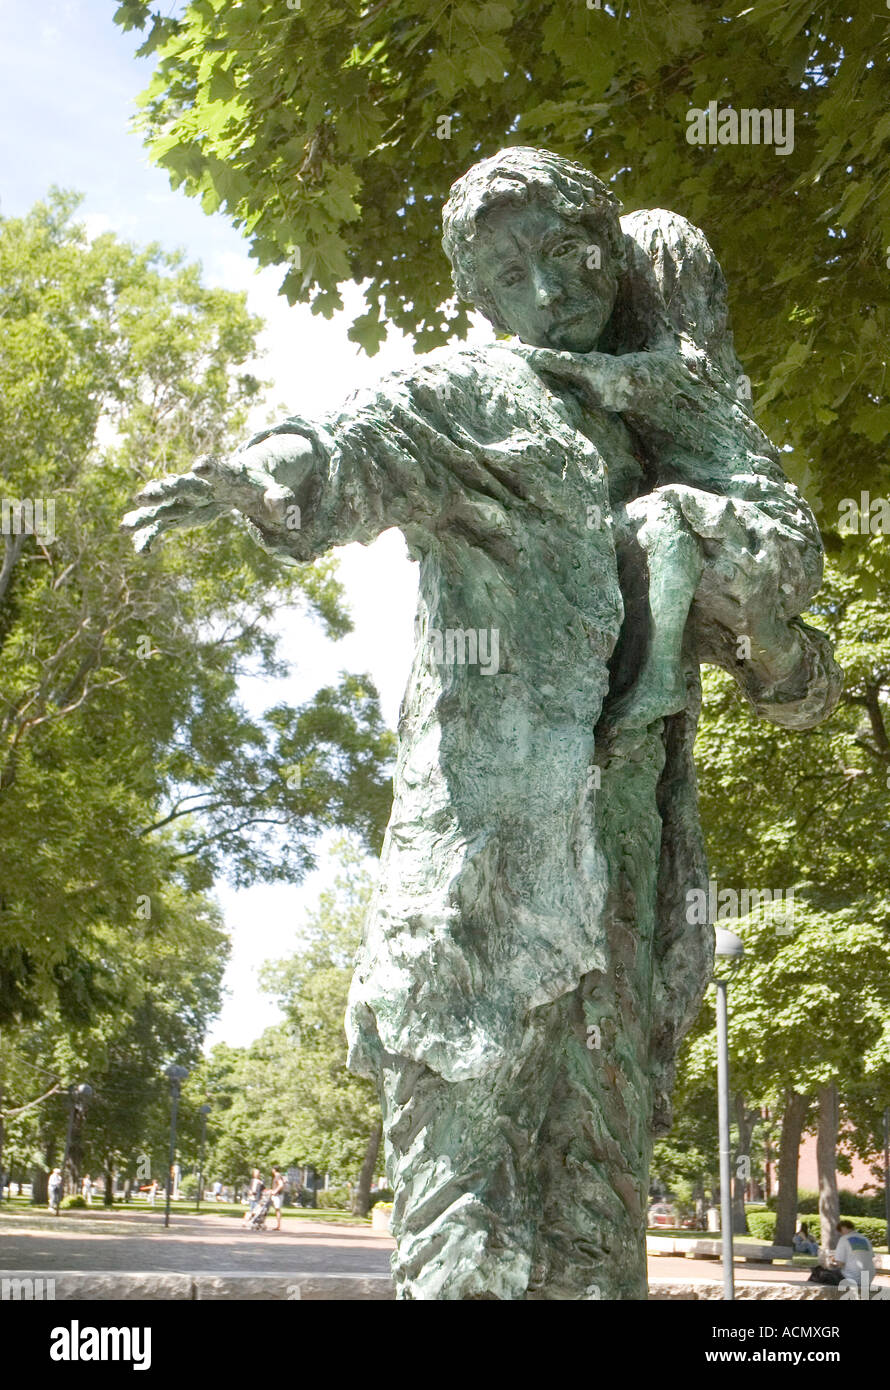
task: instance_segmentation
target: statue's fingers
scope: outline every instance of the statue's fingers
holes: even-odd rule
[[[220,506],[203,504],[197,508],[188,502],[173,499],[153,506],[138,508],[124,515],[120,523],[121,529],[133,531],[134,533],[151,532],[151,540],[163,531],[178,526],[192,526],[206,523],[223,510]],[[145,543],[136,545],[138,549],[145,548]]]
[[[211,478],[224,470],[224,461],[217,456],[208,454],[197,458],[192,467],[192,473],[203,479]]]
[[[159,508],[148,506],[134,509],[124,515],[119,522],[120,529],[125,530],[137,531],[153,522]]]
[[[134,529],[133,542],[134,548],[139,554],[149,551],[155,539],[162,532],[163,527],[158,524],[151,524]]]
[[[159,536],[178,527],[194,526],[198,519],[193,511],[184,509],[178,512],[166,511],[138,525],[132,524],[125,529],[132,529],[134,549],[138,552],[148,551]],[[203,509],[200,514],[201,525],[212,519],[207,510]],[[126,522],[136,514],[131,512],[121,523],[122,530]],[[223,508],[213,508],[213,516],[221,514]]]
[[[137,530],[143,527],[156,524],[162,525],[171,520],[178,514],[182,514],[187,510],[184,504],[173,499],[167,501],[137,508],[125,514],[121,520],[120,525],[122,529]],[[193,509],[189,508],[189,514],[194,515]]]
[[[166,501],[187,501],[192,505],[209,504],[213,499],[213,488],[207,480],[192,473],[167,475],[149,481],[137,495],[137,500],[153,504],[162,503]]]

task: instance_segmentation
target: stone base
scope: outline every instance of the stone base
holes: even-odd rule
[[[62,1271],[49,1276],[43,1271],[0,1271],[0,1301],[68,1301],[165,1300],[169,1301],[250,1300],[306,1301],[323,1300],[395,1300],[394,1289],[389,1275],[304,1274],[300,1273],[259,1275],[242,1273],[202,1274]]]
[[[116,1300],[231,1301],[394,1301],[395,1295],[391,1277],[385,1274],[352,1275],[340,1274],[205,1274],[82,1272],[62,1272],[47,1276],[44,1272],[0,1271],[0,1301],[112,1301]],[[736,1284],[735,1299],[774,1301],[812,1300],[837,1301],[841,1295],[839,1288],[802,1282],[796,1283],[744,1280]],[[715,1280],[685,1280],[673,1278],[652,1278],[649,1282],[649,1300],[662,1301],[723,1300],[722,1282]]]
[[[745,1279],[735,1283],[735,1300],[790,1301],[838,1301],[841,1296],[840,1288],[803,1282],[758,1281]],[[651,1278],[649,1282],[649,1299],[655,1301],[678,1300],[704,1300],[723,1301],[723,1281],[711,1280],[690,1280]]]
[[[388,1274],[354,1275],[325,1274],[257,1275],[236,1273],[229,1275],[195,1275],[192,1280],[194,1291],[191,1296],[198,1300],[269,1300],[306,1301],[329,1300],[366,1301],[395,1300],[395,1294],[391,1278]]]

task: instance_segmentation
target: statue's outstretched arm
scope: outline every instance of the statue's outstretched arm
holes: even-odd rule
[[[417,441],[401,423],[397,403],[392,393],[382,388],[370,399],[347,404],[331,421],[312,421],[294,415],[257,435],[230,457],[204,456],[188,473],[153,479],[140,494],[141,507],[125,516],[123,526],[134,533],[138,549],[147,549],[165,530],[205,524],[228,512],[239,512],[259,545],[288,564],[310,563],[334,546],[356,541],[367,545],[389,526],[423,525],[436,513],[443,485],[433,463],[418,467]],[[409,421],[416,431],[424,422]]]

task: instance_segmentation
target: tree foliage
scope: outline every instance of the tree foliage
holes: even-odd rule
[[[885,894],[890,860],[888,833],[890,658],[890,590],[883,575],[885,539],[874,536],[846,571],[829,564],[813,618],[831,635],[847,678],[841,704],[831,721],[805,734],[788,732],[755,719],[727,675],[710,671],[705,674],[705,697],[696,750],[701,808],[716,889],[765,890],[782,895],[780,903],[725,924],[743,937],[747,954],[729,990],[733,1086],[754,1102],[781,1113],[787,1092],[805,1096],[811,1103],[806,1125],[815,1124],[814,1100],[821,1087],[836,1082],[841,1102],[841,1143],[865,1160],[880,1148],[881,1116],[888,1092],[890,925]],[[697,1149],[685,1096],[695,1097],[699,1085],[713,1089],[716,1063],[712,1004],[708,999],[680,1058],[676,1130],[659,1151],[664,1170],[684,1177]],[[787,890],[794,891],[793,913],[787,910]]]
[[[888,618],[890,587],[882,576],[883,558],[875,561],[874,554],[885,549],[884,539],[875,536],[847,572],[829,564],[812,620],[830,634],[846,676],[841,705],[829,721],[806,733],[786,731],[754,718],[729,677],[710,669],[704,674],[705,696],[696,749],[702,821],[706,832],[711,873],[721,886],[781,889],[806,880],[826,904],[842,904],[884,891],[887,881],[890,778],[890,624]]]
[[[353,337],[374,352],[389,321],[414,334],[421,352],[467,329],[466,312],[446,306],[452,292],[440,244],[440,209],[449,184],[475,160],[511,143],[541,145],[584,162],[608,180],[628,207],[670,207],[704,228],[728,274],[739,355],[760,392],[762,420],[776,442],[794,447],[787,464],[831,528],[839,500],[864,488],[886,493],[890,402],[886,392],[887,299],[890,214],[890,117],[886,97],[888,31],[883,10],[863,2],[825,7],[759,0],[734,14],[705,0],[677,0],[669,6],[610,4],[590,8],[580,0],[453,0],[423,8],[408,0],[305,0],[294,8],[277,0],[195,0],[173,18],[142,0],[122,0],[115,17],[120,26],[148,31],[141,52],[156,54],[156,70],[141,103],[151,156],[210,213],[222,208],[244,232],[259,263],[288,267],[282,290],[328,315],[339,305],[338,282],[366,282],[367,311],[353,325]],[[778,156],[774,145],[692,145],[687,140],[687,111],[726,106],[794,112],[794,150]]]
[[[373,687],[362,677],[346,676],[299,708],[282,703],[252,718],[237,698],[241,674],[283,675],[274,625],[287,605],[315,612],[333,637],[349,629],[330,561],[286,571],[226,518],[145,558],[136,555],[118,523],[146,476],[190,464],[196,453],[230,448],[261,385],[243,366],[254,352],[258,321],[247,314],[243,295],[203,288],[196,268],[154,246],[139,250],[108,234],[90,240],[73,218],[76,199],[58,193],[23,219],[0,219],[0,440],[4,459],[2,499],[31,505],[31,515],[6,508],[0,551],[0,1023],[57,1004],[76,1023],[96,991],[107,940],[124,940],[147,919],[162,930],[173,884],[203,892],[223,872],[236,883],[299,879],[313,862],[312,841],[329,824],[351,829],[379,847],[391,797],[386,768],[393,748]]]
[[[34,1165],[49,1167],[62,1161],[69,1114],[68,1094],[73,1084],[88,1083],[94,1093],[83,1114],[77,1113],[72,1146],[77,1170],[94,1174],[111,1170],[147,1181],[149,1174],[164,1180],[169,1130],[169,1084],[161,1072],[169,1060],[191,1068],[199,1062],[204,1034],[219,1009],[228,942],[217,906],[198,895],[174,888],[168,891],[163,932],[146,923],[131,932],[125,944],[110,932],[102,932],[103,965],[99,968],[102,990],[92,989],[85,1015],[76,1021],[54,1008],[33,1024],[4,1033],[0,1054],[0,1084],[7,1113],[30,1107],[6,1120],[3,1162],[20,1170]],[[187,1105],[183,1105],[179,1132],[184,1139],[197,1125]],[[56,1086],[56,1091],[36,1106],[28,1102]]]
[[[353,959],[361,938],[362,923],[371,888],[371,877],[355,847],[341,843],[338,848],[341,870],[332,887],[321,894],[318,908],[300,925],[300,949],[282,961],[267,964],[262,973],[263,986],[279,1000],[285,1021],[267,1030],[246,1049],[215,1046],[199,1081],[215,1109],[210,1121],[213,1171],[228,1181],[246,1177],[254,1166],[308,1164],[346,1180],[357,1174],[380,1115],[372,1083],[347,1072],[344,1020]]]

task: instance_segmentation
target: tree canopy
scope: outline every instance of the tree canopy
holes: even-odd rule
[[[215,1109],[210,1122],[212,1162],[220,1175],[232,1180],[246,1176],[254,1165],[307,1164],[345,1179],[357,1174],[381,1115],[372,1083],[347,1071],[344,1019],[354,957],[360,942],[363,918],[373,882],[356,846],[340,842],[336,850],[340,870],[331,888],[321,892],[318,907],[299,925],[299,947],[290,957],[265,965],[261,977],[264,988],[277,998],[285,1018],[246,1048],[236,1049],[221,1045],[214,1048],[196,1085],[203,1086]]]
[[[237,685],[243,672],[283,675],[274,623],[286,606],[314,611],[333,637],[350,628],[330,561],[286,571],[227,518],[148,557],[136,555],[118,524],[145,478],[189,464],[197,453],[230,448],[261,385],[246,368],[259,326],[239,293],[203,288],[197,269],[153,246],[139,250],[107,234],[90,240],[73,216],[77,199],[56,193],[23,219],[0,219],[0,440],[4,458],[4,518],[0,550],[0,1024],[56,1004],[76,1022],[99,983],[101,963],[147,921],[162,931],[172,886],[202,893],[224,872],[236,883],[300,879],[313,862],[312,841],[329,824],[357,832],[370,848],[379,848],[392,794],[387,771],[394,741],[382,722],[376,691],[363,676],[346,676],[299,708],[280,703],[254,718],[240,704]]]
[[[890,111],[887,106],[887,25],[884,10],[863,2],[828,7],[758,0],[733,14],[704,0],[677,0],[669,6],[554,0],[498,0],[419,7],[411,0],[305,0],[291,7],[274,0],[195,0],[173,17],[141,0],[123,0],[114,17],[123,28],[146,30],[142,52],[156,55],[155,74],[142,98],[144,131],[153,158],[210,213],[222,209],[244,233],[258,262],[284,267],[283,292],[329,315],[340,303],[337,285],[348,278],[366,284],[367,311],[352,325],[355,339],[374,352],[390,322],[415,335],[419,352],[467,331],[466,311],[447,304],[453,293],[440,243],[440,208],[451,182],[476,160],[509,143],[538,144],[579,160],[608,180],[627,208],[667,206],[704,228],[727,272],[737,342],[767,432],[790,452],[786,466],[814,503],[824,529],[836,527],[841,498],[886,492],[890,402],[886,386],[890,205]],[[710,104],[794,113],[793,147],[780,155],[771,144],[689,144],[687,113]]]
[[[89,1083],[93,1093],[72,1134],[77,1168],[81,1173],[117,1170],[134,1178],[164,1177],[169,1129],[169,1086],[161,1070],[169,1060],[192,1068],[199,1062],[204,1034],[219,1010],[228,942],[217,906],[198,895],[171,887],[164,902],[165,931],[159,931],[149,922],[134,926],[125,945],[111,932],[103,932],[104,968],[97,968],[103,990],[93,989],[87,1005],[76,1020],[57,1006],[48,1008],[38,1022],[4,1032],[0,1052],[0,1083],[6,1119],[2,1164],[19,1170],[62,1162],[69,1111],[68,1089],[76,1083]],[[185,1141],[197,1126],[193,1107],[183,1106],[179,1132]]]

